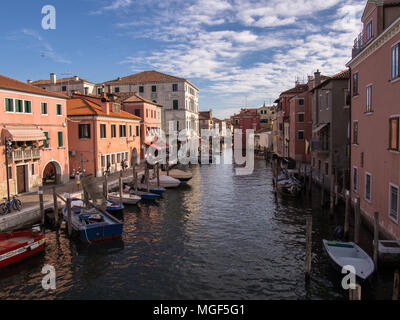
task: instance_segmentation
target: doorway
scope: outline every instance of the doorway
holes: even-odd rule
[[[17,192],[18,194],[25,193],[26,191],[26,166],[24,165],[22,166],[18,166],[16,167],[17,173]]]

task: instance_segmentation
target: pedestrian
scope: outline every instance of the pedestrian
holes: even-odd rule
[[[80,191],[81,175],[79,172],[78,170],[75,176],[75,180],[78,191]]]

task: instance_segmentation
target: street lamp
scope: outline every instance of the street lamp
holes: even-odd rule
[[[8,202],[10,202],[10,197],[9,180],[9,173],[8,158],[12,156],[12,150],[11,145],[12,147],[12,142],[10,138],[6,138],[5,141],[5,152],[6,172],[7,186],[7,190]]]

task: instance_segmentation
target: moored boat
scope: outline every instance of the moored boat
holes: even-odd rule
[[[33,227],[31,230],[0,234],[0,268],[5,267],[18,262],[22,260],[30,257],[38,253],[43,251],[45,246],[45,235],[40,232],[40,227]]]
[[[354,267],[357,277],[362,280],[366,280],[375,270],[374,263],[370,256],[362,249],[356,244],[352,242],[343,242],[331,241],[323,240],[323,244],[326,251],[331,261],[334,268],[341,272],[344,266],[350,266]]]
[[[122,224],[119,220],[108,213],[98,208],[96,208],[92,204],[90,209],[86,209],[84,203],[81,199],[73,198],[71,202],[71,219],[72,229],[77,232],[81,241],[87,243],[121,238],[122,232]],[[67,206],[65,206],[63,212],[64,220],[68,221],[68,213]]]
[[[141,197],[137,195],[132,194],[128,192],[123,192],[122,195],[122,203],[125,204],[131,205],[135,204],[141,200]],[[108,194],[108,198],[111,200],[116,201],[120,201],[120,196],[119,192],[112,192]]]
[[[378,251],[379,261],[390,264],[392,263],[396,264],[400,264],[400,241],[396,240],[379,240],[378,243]]]
[[[160,182],[160,186],[164,188],[174,188],[180,186],[181,182],[181,181],[170,176],[164,175],[160,175],[159,178]],[[149,181],[152,185],[157,185],[157,178],[156,178]]]
[[[169,171],[169,177],[171,177],[178,180],[182,183],[185,183],[192,179],[192,173],[177,169],[173,169]],[[161,172],[161,176],[162,175],[166,176],[168,174],[165,172]]]
[[[118,200],[114,200],[109,198],[108,200],[107,198],[106,209],[106,210],[110,213],[118,212],[123,210],[124,208],[123,204],[119,202],[119,198]]]
[[[294,197],[298,197],[301,193],[303,187],[301,182],[295,177],[293,172],[288,170],[284,170],[278,175],[277,180],[277,185],[279,193],[284,196]]]

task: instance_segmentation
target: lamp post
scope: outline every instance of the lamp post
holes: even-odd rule
[[[12,149],[11,148],[12,142],[10,138],[6,138],[5,141],[5,154],[6,170],[7,188],[8,203],[9,201],[10,203],[10,196],[9,179],[9,169],[8,160],[9,156],[11,156]]]

